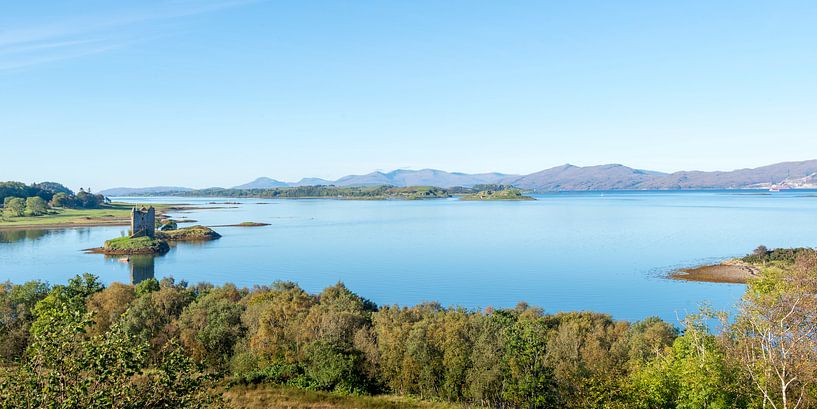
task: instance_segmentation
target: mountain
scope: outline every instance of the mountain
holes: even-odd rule
[[[147,187],[135,188],[121,187],[106,189],[97,193],[107,196],[118,196],[141,195],[153,193],[162,193],[171,192],[190,191],[194,189],[183,187],[160,186],[156,186],[152,187]]]
[[[685,171],[675,172],[639,185],[638,189],[729,189],[752,188],[767,188],[773,184],[779,184],[788,179],[804,178],[817,172],[817,159],[797,162],[786,162],[755,168],[730,171],[715,171],[711,172],[693,171]]]
[[[352,175],[343,177],[332,183],[338,186],[371,185],[381,185],[385,184],[397,186],[433,186],[445,188],[456,186],[472,186],[478,184],[495,184],[507,179],[514,179],[519,176],[499,173],[490,173],[470,174],[455,172],[449,172],[433,169],[423,169],[421,170],[397,170],[386,173],[380,172],[374,172],[364,175]]]
[[[333,181],[317,178],[304,178],[297,182],[289,183],[263,177],[248,183],[234,187],[234,189],[259,189],[292,186],[307,186],[324,185],[347,186],[380,185],[391,185],[400,187],[411,186],[433,186],[445,188],[456,186],[472,186],[478,184],[494,184],[504,180],[517,178],[520,176],[497,173],[470,174],[455,172],[449,172],[433,169],[423,169],[421,170],[397,170],[385,173],[377,171],[363,175],[348,175]]]
[[[265,189],[279,187],[284,187],[291,186],[287,183],[283,182],[273,179],[266,177],[259,177],[253,181],[245,184],[233,187],[233,189]]]
[[[817,159],[797,162],[785,162],[756,168],[727,171],[681,171],[668,174],[659,172],[635,169],[616,164],[582,167],[567,165],[556,167],[504,182],[522,188],[540,191],[581,190],[668,190],[769,188],[772,184],[785,188],[806,188],[817,185]]]
[[[303,178],[299,181],[294,183],[290,183],[291,186],[309,186],[330,185],[334,183],[331,181],[319,178]]]
[[[787,178],[777,186],[780,188],[791,189],[817,189],[817,173],[813,173],[805,177],[799,178]]]
[[[583,167],[566,164],[561,166],[548,169],[515,179],[507,179],[502,182],[526,189],[533,189],[541,191],[581,190],[610,190],[637,189],[644,183],[665,175],[659,172],[640,170],[617,164],[613,164]]]
[[[785,162],[756,168],[727,171],[683,171],[667,173],[632,168],[619,164],[609,164],[583,167],[567,164],[526,175],[512,175],[494,172],[490,173],[470,174],[432,169],[412,170],[396,170],[384,173],[379,171],[361,175],[348,175],[333,181],[317,178],[304,178],[297,182],[289,183],[262,177],[233,189],[263,189],[292,186],[334,185],[339,186],[390,185],[399,187],[412,186],[433,186],[444,188],[459,186],[469,187],[480,184],[509,184],[520,188],[538,191],[638,190],[730,189],[767,188],[773,185],[786,189],[817,188],[817,159],[797,162]],[[117,188],[104,190],[100,193],[110,196],[120,196],[192,190],[188,188],[159,186],[142,188]]]

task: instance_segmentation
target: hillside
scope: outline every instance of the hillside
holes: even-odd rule
[[[422,170],[396,170],[388,173],[374,172],[364,175],[351,175],[336,180],[333,184],[340,186],[383,184],[397,186],[434,186],[446,188],[456,186],[472,186],[478,184],[496,184],[503,180],[515,176],[499,173],[492,173],[470,174],[455,172],[449,172],[433,169],[424,169]]]
[[[786,162],[750,169],[742,169],[731,171],[716,171],[712,172],[692,171],[685,171],[677,172],[642,183],[638,185],[638,189],[725,189],[756,188],[767,188],[773,184],[784,184],[788,180],[793,180],[807,177],[817,172],[817,159],[797,162]]]
[[[251,182],[233,187],[233,189],[265,189],[279,187],[286,187],[290,184],[266,177],[260,177]]]
[[[143,195],[155,193],[180,192],[190,191],[194,189],[185,187],[163,186],[155,186],[151,187],[140,187],[136,188],[122,187],[111,188],[100,191],[99,194],[107,196],[118,196]]]
[[[542,191],[575,190],[607,190],[638,189],[640,185],[664,174],[657,172],[639,170],[616,164],[581,167],[568,164],[541,171],[513,180],[508,180],[504,182],[521,188]]]
[[[520,188],[541,191],[627,190],[668,190],[768,188],[772,185],[777,185],[783,188],[817,188],[817,159],[797,162],[786,162],[755,168],[726,171],[681,171],[668,174],[659,172],[635,169],[625,166],[616,164],[582,167],[567,164],[503,182]]]

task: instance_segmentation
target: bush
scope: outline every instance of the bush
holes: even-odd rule
[[[358,351],[346,349],[328,342],[318,341],[308,346],[306,353],[306,363],[305,374],[312,383],[315,389],[355,395],[368,393],[371,389],[363,369],[363,358]]]

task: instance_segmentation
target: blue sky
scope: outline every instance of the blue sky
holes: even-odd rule
[[[585,165],[615,163],[661,171],[733,169],[817,157],[817,3],[810,1],[624,1],[284,1],[196,0],[122,2],[74,0],[0,2],[0,179],[31,181],[56,180],[76,188],[150,185],[231,186],[262,176],[293,181],[308,176],[330,178],[376,170],[429,167],[455,171],[527,173],[566,163]]]

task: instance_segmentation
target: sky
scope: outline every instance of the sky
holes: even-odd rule
[[[334,178],[380,170],[433,168],[461,172],[498,172],[524,174],[567,163],[583,165],[614,163],[658,171],[727,170],[817,157],[817,3],[810,1],[545,1],[413,0],[409,1],[197,0],[114,2],[106,0],[0,1],[0,180],[57,181],[74,188],[167,185],[197,187],[232,186],[263,176],[294,182],[303,177]]]

